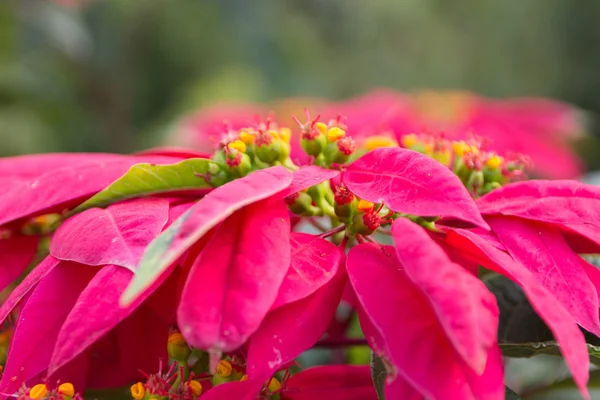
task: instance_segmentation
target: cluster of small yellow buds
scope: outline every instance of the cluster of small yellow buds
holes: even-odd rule
[[[162,373],[162,360],[160,361],[158,373],[146,375],[146,382],[138,382],[130,387],[130,393],[133,399],[138,400],[195,400],[203,393],[203,387],[201,383],[198,379],[194,379],[193,373],[190,374],[187,365],[176,361],[172,363],[169,369],[166,373]]]
[[[359,199],[350,192],[345,185],[341,184],[336,186],[334,193],[334,208],[336,217],[345,224],[345,231],[347,236],[352,237],[356,235],[369,236],[378,229],[383,222],[391,222],[391,220],[384,220],[394,215],[388,209],[363,199]],[[385,216],[379,214],[383,212]]]
[[[509,157],[503,157],[494,152],[487,149],[487,143],[477,138],[473,138],[469,140],[449,140],[441,136],[409,134],[402,137],[401,141],[402,147],[426,154],[449,168],[459,177],[473,196],[480,196],[506,184],[524,178],[525,169],[531,165],[526,158],[520,155]]]
[[[256,127],[249,127],[234,131],[230,130],[220,144],[220,149],[213,155],[212,159],[224,167],[232,179],[244,176],[255,170],[275,165],[282,165],[291,169],[295,168],[289,157],[291,150],[290,146],[291,132],[290,128],[278,127],[272,120],[257,123]]]
[[[55,388],[51,389],[47,384],[41,383],[29,388],[25,386],[20,388],[16,395],[18,400],[80,400],[83,398],[78,394],[76,393],[73,384],[67,383],[58,384]]]
[[[355,143],[353,139],[347,135],[347,128],[341,121],[341,116],[331,120],[327,124],[319,121],[319,115],[312,120],[306,111],[307,122],[303,123],[294,117],[300,128],[301,132],[301,146],[305,153],[315,158],[314,163],[324,167],[329,167],[333,164],[342,164],[348,161],[350,157],[355,151]]]

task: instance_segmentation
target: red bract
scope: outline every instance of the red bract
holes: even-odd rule
[[[499,313],[495,298],[487,289],[484,284],[461,266],[452,262],[440,247],[434,243],[424,230],[406,219],[397,219],[392,226],[392,234],[398,259],[407,275],[428,298],[443,329],[457,351],[468,365],[478,374],[482,373],[486,366],[488,354],[496,342]]]
[[[588,391],[586,387],[589,371],[589,358],[583,334],[578,328],[573,317],[530,271],[517,263],[505,252],[499,249],[489,242],[472,232],[464,230],[455,230],[448,233],[447,244],[459,250],[462,255],[496,272],[506,276],[517,283],[522,287],[532,306],[549,327],[560,346],[563,355],[573,375],[574,380],[585,397],[589,399]]]
[[[326,283],[321,280],[306,280],[304,285],[310,285],[313,293],[303,298],[282,304],[268,314],[249,342],[246,368],[248,376],[248,380],[244,382],[231,382],[215,387],[205,395],[207,400],[227,398],[246,399],[250,400],[254,399],[262,386],[275,372],[290,362],[304,351],[312,347],[322,336],[326,330],[338,306],[346,281],[346,276],[344,268],[338,268],[339,261],[331,266],[335,267],[330,272],[330,278]],[[288,273],[280,290],[279,295],[281,299],[282,294],[296,278],[294,273]],[[309,265],[304,263],[295,267],[298,272],[306,269],[307,273],[313,268]],[[324,240],[315,238],[311,242]],[[338,261],[341,249],[338,249]]]
[[[192,266],[186,281],[178,312],[178,320],[183,334],[192,346],[215,352],[232,351],[244,344],[250,335],[256,331],[276,300],[278,292],[290,265],[290,227],[289,216],[283,197],[329,177],[331,173],[321,169],[301,169],[293,175],[280,167],[273,167],[253,173],[214,190],[180,216],[164,234],[148,247],[137,276],[130,289],[142,292],[160,276],[168,275],[175,261],[217,224],[214,236],[206,245]],[[125,298],[128,303],[131,298],[126,291]]]
[[[357,129],[351,133],[357,138],[384,134],[391,132],[400,141],[403,135],[414,133],[435,133],[444,132],[448,137],[456,139],[465,139],[472,133],[488,138],[493,144],[495,150],[501,152],[515,152],[528,154],[533,159],[535,172],[542,176],[560,179],[576,177],[582,173],[583,167],[577,156],[568,146],[568,140],[575,138],[584,131],[577,111],[568,105],[544,99],[520,99],[496,100],[486,99],[467,92],[438,92],[428,91],[405,94],[382,90],[377,90],[352,99],[331,105],[331,111],[322,113],[327,118],[332,117],[338,113],[349,116],[348,123]]]
[[[273,305],[273,309],[306,297],[325,284],[333,278],[337,270],[340,258],[339,250],[331,243],[323,239],[308,234],[300,233],[292,233],[290,237],[291,251],[291,263],[286,275],[279,289],[278,295]]]
[[[0,248],[7,263],[0,285],[10,283],[35,255],[39,236],[50,236],[49,255],[24,278],[0,309],[0,319],[19,311],[0,392],[26,394],[33,383],[68,379],[79,387],[110,387],[134,383],[140,368],[150,373],[130,388],[133,398],[214,399],[376,399],[366,367],[330,366],[293,373],[296,358],[310,348],[362,345],[365,341],[344,336],[357,315],[365,338],[374,353],[375,382],[389,399],[468,399],[499,400],[504,398],[502,355],[497,341],[499,312],[495,297],[477,277],[481,265],[521,284],[532,305],[552,331],[583,395],[587,396],[588,363],[586,344],[577,324],[595,334],[600,334],[599,308],[600,272],[577,254],[582,251],[600,252],[600,190],[579,183],[538,181],[510,184],[526,177],[526,157],[496,154],[482,139],[448,140],[438,132],[439,124],[448,125],[450,137],[463,137],[470,123],[502,138],[519,127],[543,131],[561,124],[545,116],[519,116],[468,95],[452,96],[451,107],[429,115],[432,95],[417,98],[391,93],[378,93],[344,104],[350,118],[334,115],[327,106],[323,114],[296,121],[302,134],[295,142],[291,130],[270,119],[254,120],[252,106],[223,124],[224,115],[204,115],[193,129],[203,130],[199,147],[217,147],[212,155],[178,148],[155,148],[133,156],[104,155],[44,156],[0,161],[0,181],[10,189],[0,197]],[[155,373],[159,358],[172,358],[172,365]],[[308,165],[300,166],[292,160],[301,150]],[[307,226],[320,231],[318,236],[295,231]],[[143,164],[128,168],[142,159],[171,165]],[[419,127],[414,135],[404,135],[406,126]],[[394,246],[375,243],[384,234]],[[350,300],[353,308],[339,307],[342,297]],[[534,134],[523,140],[535,145]],[[37,384],[41,399],[46,386]]]
[[[290,246],[289,238],[290,226],[288,212],[284,202],[275,200],[257,202],[240,210],[222,222],[215,232],[213,239],[208,243],[191,268],[187,282],[184,288],[178,313],[179,326],[188,343],[198,348],[229,352],[241,346],[258,327],[275,300],[279,289],[290,263]]]
[[[600,322],[598,316],[599,303],[597,289],[588,274],[598,274],[595,269],[585,267],[586,262],[570,247],[565,234],[577,235],[593,243],[596,249],[600,232],[600,215],[597,210],[600,203],[600,191],[595,187],[576,182],[562,181],[529,181],[507,186],[481,198],[478,203],[482,212],[505,247],[514,259],[533,273],[537,280],[562,303],[580,325],[596,335],[600,334]]]
[[[372,384],[369,368],[365,366],[332,365],[330,366],[316,367],[305,370],[293,376],[288,380],[283,383],[282,399],[287,400],[327,400],[331,399],[342,400],[373,400],[378,399]]]
[[[482,215],[500,215],[511,216],[551,224],[567,233],[574,234],[578,237],[578,241],[585,240],[596,244],[583,251],[592,253],[600,250],[600,189],[596,186],[589,185],[574,181],[558,180],[554,181],[542,180],[533,180],[512,184],[494,191],[478,200],[478,205]]]
[[[27,219],[49,213],[60,213],[99,191],[124,173],[134,164],[145,161],[160,163],[170,163],[181,159],[175,157],[153,156],[126,156],[114,154],[84,154],[51,154],[11,157],[0,160],[0,182],[10,181],[5,190],[0,196],[0,248],[6,248],[10,251],[0,251],[0,290],[5,287],[22,273],[33,259],[38,243],[38,236],[23,236],[21,232]]]
[[[458,219],[487,229],[487,224],[482,220],[475,203],[462,183],[451,171],[432,159],[417,152],[400,148],[379,148],[368,153],[348,166],[343,178],[344,182],[351,191],[360,198],[376,203],[383,202],[393,211],[423,216],[440,216]]]
[[[26,293],[30,292],[17,321],[15,331],[18,336],[11,345],[6,367],[0,386],[3,392],[14,392],[22,382],[26,382],[42,373],[60,376],[68,375],[69,381],[94,387],[122,385],[137,376],[137,368],[153,365],[157,357],[165,354],[164,344],[170,321],[150,302],[144,302],[147,296],[127,309],[118,308],[118,297],[131,279],[133,272],[116,265],[104,265],[110,261],[115,261],[113,250],[104,243],[116,243],[115,238],[122,240],[121,249],[130,257],[121,263],[137,265],[141,254],[137,249],[145,247],[163,229],[168,217],[168,201],[163,199],[140,199],[112,206],[101,212],[111,223],[90,225],[97,217],[98,209],[92,209],[78,215],[60,228],[55,238],[56,257],[49,256],[12,294],[3,307],[3,318]],[[81,233],[86,223],[99,241],[79,241],[73,244],[69,229]],[[111,349],[100,363],[93,356],[104,349]],[[164,302],[172,295],[164,292],[153,294]],[[71,361],[78,367],[59,368]],[[98,269],[85,263],[103,266]],[[151,325],[152,334],[146,328]]]
[[[372,348],[390,362],[394,369],[387,386],[399,398],[399,390],[394,386],[400,384],[411,391],[406,396],[413,395],[416,390],[424,397],[439,399],[502,399],[504,395],[502,366],[500,354],[497,345],[493,344],[487,348],[483,371],[476,372],[466,363],[464,358],[455,350],[433,305],[431,297],[409,278],[393,247],[370,244],[364,244],[351,249],[347,265],[349,277],[362,308],[361,323]],[[473,322],[471,317],[453,314],[455,321],[468,328]],[[490,313],[489,308],[481,306],[479,313]],[[395,374],[402,377],[398,383],[394,382]]]
[[[132,285],[124,295],[124,303],[129,303],[147,287],[153,283],[154,279],[166,272],[168,268],[196,242],[202,238],[209,230],[213,228],[236,211],[248,205],[271,197],[289,187],[293,175],[281,167],[274,167],[253,173],[243,178],[233,181],[214,190],[182,215],[155,241],[147,248],[142,261],[142,271],[137,276]]]

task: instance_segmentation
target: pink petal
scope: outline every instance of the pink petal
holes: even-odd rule
[[[580,259],[580,264],[583,268],[590,281],[595,288],[600,297],[600,269],[583,259]]]
[[[134,280],[125,292],[121,301],[123,305],[129,303],[148,286],[152,284],[152,281],[171,265],[198,240],[219,223],[236,211],[250,204],[270,197],[286,189],[292,181],[292,176],[285,168],[277,166],[254,172],[243,178],[235,180],[212,191],[187,211],[148,246]]]
[[[165,365],[168,358],[166,346],[168,335],[168,324],[156,318],[156,314],[146,307],[142,306],[99,340],[93,344],[87,352],[89,363],[89,371],[87,384],[88,388],[117,388],[130,385],[144,378],[139,370],[150,373],[157,372],[160,359],[164,360]]]
[[[14,236],[7,239],[0,239],[0,291],[4,289],[22,274],[33,260],[36,254],[39,242],[39,238],[35,236]]]
[[[299,192],[302,190],[336,177],[341,173],[335,170],[326,169],[312,165],[310,166],[304,166],[293,172],[292,181],[287,190],[282,193],[283,197]]]
[[[0,225],[26,217],[51,212],[60,212],[103,189],[126,172],[133,165],[140,162],[171,163],[177,159],[166,157],[129,157],[110,159],[91,160],[88,164],[80,163],[74,166],[67,166],[50,171],[16,185],[0,195]]]
[[[549,327],[560,346],[564,358],[571,371],[575,382],[586,399],[590,398],[586,385],[588,380],[589,372],[589,358],[585,341],[583,334],[578,327],[572,317],[555,297],[548,292],[529,270],[517,263],[507,254],[473,233],[465,230],[456,230],[448,233],[447,240],[449,244],[458,249],[467,257],[496,272],[504,275],[517,283],[522,287],[532,306]]]
[[[255,332],[273,304],[290,263],[290,226],[287,208],[283,200],[266,200],[248,206],[226,219],[219,227],[192,267],[182,294],[178,315],[180,329],[190,345],[207,350],[221,350],[225,352],[235,350],[245,342],[251,334]]]
[[[110,264],[125,267],[134,272],[147,246],[162,230],[168,219],[169,206],[167,199],[153,198],[143,198],[112,205],[106,209],[94,208],[85,211],[66,220],[55,233],[50,246],[50,254],[61,260],[74,261],[89,265],[106,265]]]
[[[209,158],[213,155],[209,152],[200,152],[193,149],[189,149],[184,147],[170,146],[164,146],[162,147],[153,148],[134,153],[134,155],[141,156],[162,156],[175,157],[183,159],[194,158]]]
[[[41,281],[33,292],[19,315],[7,359],[6,365],[0,386],[0,392],[14,392],[25,381],[48,368],[55,342],[61,326],[70,310],[74,305],[79,294],[98,270],[95,268],[74,263],[60,263]],[[13,382],[12,377],[17,377]]]
[[[344,182],[351,191],[360,198],[376,203],[383,202],[394,211],[422,216],[439,216],[456,218],[487,229],[487,225],[480,215],[475,203],[462,183],[449,169],[427,156],[414,151],[401,148],[380,148],[369,152],[348,166],[343,178]]]
[[[22,180],[34,179],[50,171],[66,167],[75,167],[89,165],[92,161],[101,162],[125,160],[131,157],[125,155],[105,153],[48,153],[46,154],[34,154],[0,158],[0,176],[3,177],[9,176],[16,177]]]
[[[347,266],[349,277],[366,316],[368,317],[387,345],[390,360],[408,382],[426,397],[434,399],[478,399],[478,393],[472,389],[485,385],[491,389],[485,399],[504,399],[503,376],[500,368],[489,364],[500,361],[490,357],[485,373],[478,378],[482,382],[474,382],[470,379],[473,374],[456,351],[439,323],[438,318],[428,299],[403,271],[403,267],[397,259],[393,247],[373,244],[362,244],[350,250]]]
[[[597,292],[582,266],[580,257],[570,249],[565,241],[557,230],[550,226],[533,222],[523,221],[515,218],[496,217],[487,219],[488,221],[513,258],[525,268],[532,272],[533,276],[572,314],[576,322],[589,331],[600,336],[600,324],[598,312],[599,304]]]
[[[284,383],[284,390],[282,393],[282,399],[289,400],[377,400],[377,395],[372,383],[370,370],[368,366],[334,365],[329,365],[310,368],[302,371],[294,375]]]
[[[313,235],[302,233],[292,233],[290,238],[291,250],[291,263],[280,289],[276,300],[273,306],[273,309],[306,297],[310,295],[327,283],[334,277],[337,271],[340,260],[340,253],[337,247],[332,243]]]
[[[370,346],[375,354],[380,357],[384,363],[386,370],[386,376],[384,388],[385,398],[394,399],[417,400],[424,400],[423,396],[403,375],[403,371],[396,369],[390,360],[392,357],[389,348],[381,335],[375,327],[369,317],[360,306],[357,310],[361,328]]]
[[[499,313],[495,297],[480,280],[459,265],[452,262],[444,252],[428,235],[423,228],[404,218],[394,220],[392,231],[397,256],[406,274],[425,295],[434,311],[440,324],[457,351],[471,368],[478,374],[482,373],[486,366],[489,351],[496,344]]]
[[[266,380],[250,378],[245,381],[235,381],[226,383],[213,387],[204,394],[202,394],[202,400],[222,400],[226,399],[245,400],[256,400],[259,393]]]
[[[190,201],[192,202],[187,202],[180,204],[175,205],[171,205],[169,208],[169,215],[166,227],[170,226],[175,221],[191,207],[197,202],[195,201]]]
[[[346,283],[346,273],[342,267],[329,282],[309,296],[295,302],[288,304],[270,312],[250,341],[247,359],[247,372],[250,377],[266,379],[285,364],[292,361],[302,353],[312,347],[325,333],[334,316]]]
[[[31,272],[26,275],[24,279],[11,293],[8,298],[4,301],[0,307],[0,322],[5,321],[8,316],[25,296],[51,271],[62,262],[59,260],[51,256],[47,256],[44,260],[39,263]]]
[[[477,203],[482,214],[516,216],[527,219],[551,223],[569,231],[575,232],[600,246],[600,187],[584,184],[576,181],[566,180],[562,181],[532,180],[510,184],[493,191],[479,199]]]
[[[75,305],[67,316],[58,336],[49,369],[52,372],[73,359],[104,335],[133,313],[153,292],[146,292],[130,306],[126,308],[119,307],[118,301],[121,294],[130,281],[133,275],[131,271],[118,266],[109,265],[104,267],[98,272],[81,293]],[[169,297],[175,299],[174,293],[164,293],[159,301],[169,303],[170,307],[175,307],[174,301],[169,301]],[[154,314],[150,322],[154,324],[158,323],[158,317]],[[157,288],[168,277],[164,276],[156,284]]]

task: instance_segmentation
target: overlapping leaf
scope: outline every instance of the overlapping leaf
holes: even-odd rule
[[[137,199],[113,205],[106,209],[93,208],[66,220],[55,233],[50,246],[50,254],[61,260],[74,261],[89,265],[117,265],[135,271],[143,253],[148,244],[158,236],[167,222],[169,211],[169,205],[166,199],[155,198],[153,199]]]
[[[513,216],[550,223],[566,228],[592,241],[600,247],[600,188],[571,180],[557,180],[553,181],[541,180],[531,180],[511,184],[493,191],[479,199],[477,203],[482,214],[492,215],[497,214]]]
[[[209,168],[219,168],[218,164],[206,158],[190,158],[171,165],[160,165],[148,163],[135,164],[122,176],[113,182],[107,187],[74,209],[72,213],[80,212],[93,207],[104,207],[110,204],[127,199],[162,193],[206,189],[212,189],[209,177]]]
[[[81,163],[74,166],[67,166],[53,170],[10,187],[9,190],[0,194],[0,225],[26,217],[51,212],[61,212],[66,208],[74,206],[82,200],[100,191],[126,172],[131,166],[144,160],[159,163],[172,163],[174,158],[154,156],[154,157],[122,157],[96,160],[92,159],[87,163]]]
[[[489,352],[485,369],[482,374],[477,375],[461,358],[446,335],[433,308],[427,298],[402,270],[403,268],[397,258],[393,247],[364,244],[352,249],[349,253],[347,267],[350,281],[359,300],[364,313],[387,346],[383,350],[390,361],[408,383],[425,397],[436,399],[458,398],[465,399],[487,398],[492,399],[502,399],[504,394],[502,365],[499,351],[496,347]]]
[[[190,345],[206,350],[218,350],[226,352],[237,349],[256,331],[276,299],[279,289],[290,264],[290,225],[287,207],[283,201],[273,199],[252,204],[237,212],[222,223],[217,229],[213,238],[206,246],[192,267],[182,294],[178,314],[178,322],[182,333]]]
[[[326,400],[330,399],[341,400],[376,400],[377,396],[372,384],[368,366],[332,365],[327,366],[313,367],[300,372],[291,377],[285,384],[286,391],[282,395],[282,400]]]
[[[292,178],[290,173],[284,167],[274,167],[257,171],[243,178],[235,180],[214,190],[197,203],[191,207],[176,220],[157,238],[147,247],[133,280],[125,292],[121,300],[123,305],[130,303],[155,280],[192,245],[219,223],[232,214],[245,206],[270,197],[282,191],[290,185]]]
[[[553,335],[564,350],[563,356],[572,373],[574,380],[585,398],[589,400],[589,394],[586,385],[589,374],[589,360],[584,336],[570,314],[565,309],[543,286],[533,275],[529,270],[517,263],[507,254],[473,233],[465,230],[456,230],[448,233],[447,242],[454,247],[460,250],[462,254],[469,257],[474,261],[496,272],[504,275],[516,282],[523,288],[533,307],[552,331]]]
[[[290,240],[291,248],[291,263],[280,289],[276,300],[273,306],[275,308],[285,305],[309,296],[333,278],[337,271],[340,260],[340,251],[334,244],[316,236],[303,233],[295,233],[291,234]]]
[[[561,302],[579,324],[590,332],[600,335],[600,323],[598,317],[599,302],[597,290],[590,280],[583,267],[581,258],[571,250],[558,231],[551,226],[522,221],[514,218],[493,217],[488,220],[493,229],[516,261],[529,270],[540,283]]]
[[[155,286],[159,291],[155,293],[147,292],[127,308],[121,308],[118,304],[119,297],[133,276],[132,272],[124,268],[113,265],[107,265],[100,270],[90,281],[80,294],[74,306],[66,317],[58,335],[50,363],[49,371],[51,373],[76,357],[128,317],[152,294],[160,297],[160,301],[164,307],[175,308],[176,297],[172,290],[174,285],[158,288],[164,281],[166,277],[156,282]],[[158,327],[158,315],[154,314],[149,317],[154,319]]]
[[[55,341],[63,321],[79,294],[96,272],[96,268],[86,266],[82,267],[75,263],[61,263],[48,274],[33,291],[19,316],[10,348],[4,373],[0,382],[0,392],[5,393],[14,393],[22,383],[36,376],[47,368]],[[15,380],[10,378],[17,376]]]
[[[17,236],[9,238],[0,238],[0,291],[4,289],[24,272],[29,264],[33,261],[38,247],[39,238],[32,236]]]
[[[309,296],[271,311],[251,340],[248,350],[247,365],[247,372],[250,377],[268,377],[285,364],[292,361],[303,352],[313,346],[325,333],[334,316],[346,283],[346,274],[344,269],[340,269],[330,281]]]
[[[398,259],[407,275],[424,294],[434,310],[438,320],[457,351],[470,366],[478,373],[482,373],[486,366],[488,353],[496,341],[499,313],[495,298],[481,281],[459,265],[452,262],[445,253],[429,236],[421,227],[404,218],[399,218],[392,224],[392,234]]]
[[[400,148],[382,148],[371,151],[348,166],[344,174],[343,179],[348,188],[360,198],[376,203],[383,202],[393,211],[422,216],[440,216],[458,219],[488,229],[487,225],[480,215],[475,203],[462,183],[449,169],[427,156],[417,152]]]

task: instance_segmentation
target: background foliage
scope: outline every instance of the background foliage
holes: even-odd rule
[[[219,99],[261,101],[291,96],[322,96],[337,99],[359,94],[377,85],[406,91],[421,88],[473,90],[484,95],[498,97],[540,95],[569,101],[593,113],[600,111],[600,53],[595,45],[600,37],[600,26],[595,22],[600,9],[598,1],[525,0],[517,2],[465,0],[408,0],[404,1],[310,0],[299,2],[291,0],[218,0],[79,1],[5,0],[0,5],[0,155],[47,151],[108,151],[127,152],[158,143],[178,115]]]

